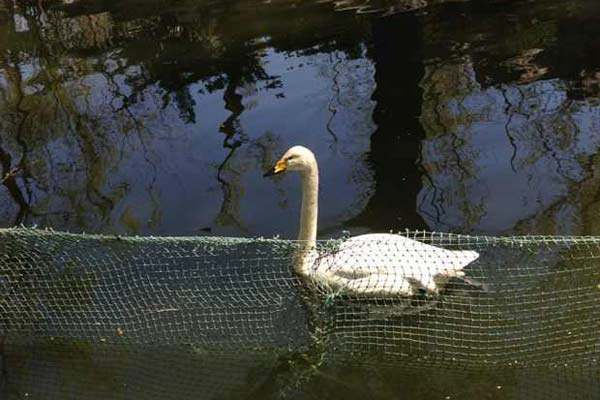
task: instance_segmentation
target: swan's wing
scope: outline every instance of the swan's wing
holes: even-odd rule
[[[406,296],[406,297],[414,295],[413,285],[406,279],[400,276],[393,277],[389,275],[374,274],[363,278],[348,280],[343,289],[347,294],[356,295],[363,297],[372,297],[376,298],[380,297],[401,296]]]
[[[460,277],[464,276],[463,268],[477,259],[480,255],[474,251],[455,251],[443,249],[398,235],[390,234],[369,234],[351,238],[342,243],[337,251],[324,257],[323,261],[318,268],[325,272],[350,278],[359,278],[374,275],[391,275],[415,280],[430,290],[435,290],[434,277]]]

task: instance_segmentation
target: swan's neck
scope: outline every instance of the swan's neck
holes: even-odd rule
[[[313,247],[316,243],[318,212],[318,170],[315,164],[315,166],[302,174],[302,201],[300,223],[300,229],[298,239],[300,241],[308,246]]]
[[[318,189],[319,183],[318,168],[316,160],[309,170],[303,172],[301,176],[302,178],[302,201],[300,223],[300,227],[298,239],[300,241],[301,259],[297,266],[297,272],[304,275],[308,275],[310,271],[312,257],[309,256],[314,252],[316,246],[318,211]]]

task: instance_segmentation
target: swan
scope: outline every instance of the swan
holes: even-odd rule
[[[352,237],[342,242],[337,250],[324,254],[319,254],[316,244],[317,232],[319,175],[318,166],[315,156],[307,147],[295,146],[289,149],[265,176],[278,175],[288,171],[300,172],[302,185],[302,198],[300,226],[298,237],[301,247],[294,265],[295,272],[304,278],[346,294],[361,297],[381,298],[396,297],[412,297],[424,289],[426,294],[437,295],[447,282],[452,278],[458,278],[469,282],[463,269],[478,258],[479,254],[474,251],[456,251],[443,249],[395,234],[368,234]]]

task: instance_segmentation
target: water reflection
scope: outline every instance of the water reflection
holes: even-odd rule
[[[287,200],[274,192],[273,184],[261,181],[261,169],[277,154],[293,143],[302,142],[318,150],[324,173],[323,200],[339,196],[336,208],[324,209],[323,220],[330,225],[355,213],[368,197],[372,178],[363,161],[372,127],[372,102],[364,100],[373,89],[373,68],[360,41],[349,41],[346,46],[328,46],[329,33],[299,44],[275,31],[273,35],[262,26],[246,32],[246,22],[233,12],[219,14],[242,28],[238,31],[223,31],[218,18],[204,18],[205,4],[192,16],[180,17],[174,9],[149,18],[121,21],[118,15],[96,9],[94,14],[77,15],[84,10],[73,7],[46,10],[32,6],[23,7],[23,19],[30,21],[27,30],[19,30],[7,23],[4,36],[16,38],[6,46],[7,61],[2,71],[4,93],[5,173],[16,166],[22,173],[6,181],[14,189],[4,194],[5,214],[16,215],[4,223],[32,223],[74,230],[113,231],[135,233],[195,234],[199,232],[236,235],[276,234],[293,235],[295,223],[272,224],[296,214],[295,197],[286,209]],[[269,214],[258,213],[254,205],[270,201]],[[281,183],[279,193],[291,191],[290,183]],[[263,18],[271,18],[270,7]],[[185,45],[186,56],[179,55]],[[158,38],[149,43],[147,36]]]
[[[333,10],[344,4],[287,3],[239,5],[231,1],[219,7],[206,3],[142,6],[136,3],[15,4],[5,9],[0,42],[4,56],[0,73],[2,132],[0,159],[5,177],[1,203],[4,225],[35,224],[73,230],[156,234],[295,235],[299,198],[295,180],[261,181],[260,170],[287,147],[299,142],[315,149],[322,168],[320,233],[326,236],[348,228],[355,231],[419,228],[494,233],[504,232],[595,233],[590,217],[593,200],[580,198],[574,186],[594,187],[591,164],[596,153],[598,74],[593,28],[581,32],[570,27],[595,21],[597,4],[582,0],[563,11],[550,1],[531,8],[517,1],[499,11],[496,5],[480,8],[470,3],[429,5],[426,13],[370,18]],[[517,27],[506,35],[485,22],[491,15]],[[249,6],[256,14],[239,12]],[[572,61],[562,62],[565,52]]]
[[[87,1],[0,2],[0,213],[2,225],[33,224],[75,231],[186,235],[295,236],[299,214],[299,181],[291,177],[264,181],[261,173],[290,145],[301,143],[314,149],[322,169],[320,233],[324,238],[348,229],[354,233],[409,228],[484,233],[599,234],[600,65],[600,5],[594,0],[525,2],[367,1],[186,1],[174,3],[166,0],[106,2]],[[530,398],[528,390],[564,399],[564,387],[536,391],[529,385],[537,372],[509,370],[503,378],[488,372],[458,374],[460,379],[480,379],[483,384],[448,388],[458,379],[452,368],[428,369],[440,380],[437,386],[419,383],[414,371],[375,372],[359,387],[348,376],[363,378],[370,369],[351,356],[346,361],[327,364],[304,390],[304,396],[327,397],[343,388],[355,394],[366,387],[385,398],[404,393],[478,398],[510,382],[512,393],[496,392],[498,398]],[[5,371],[23,367],[34,377],[65,366],[60,361],[26,349]],[[241,372],[245,382],[266,371],[277,375],[291,360],[263,354],[268,359],[252,373]],[[584,398],[596,389],[591,372],[570,377]],[[160,378],[179,357],[172,357],[152,375]],[[274,394],[280,389],[265,382],[255,393]],[[543,371],[539,382],[553,382],[553,371]],[[204,367],[193,363],[176,371],[195,371]],[[131,363],[136,373],[153,362]],[[221,369],[237,368],[236,360]],[[234,397],[241,386],[235,386],[229,394]],[[205,391],[195,386],[188,394]]]
[[[421,121],[425,134],[422,143],[423,188],[417,198],[418,207],[430,228],[496,233],[517,232],[521,233],[580,234],[597,233],[596,219],[588,210],[595,207],[592,193],[597,185],[594,168],[598,145],[598,94],[593,71],[600,68],[598,59],[582,56],[595,46],[596,36],[583,35],[565,27],[586,23],[589,17],[577,16],[578,11],[598,12],[597,5],[582,3],[574,6],[565,17],[552,16],[557,11],[552,8],[545,9],[549,15],[517,8],[518,13],[505,17],[516,22],[515,40],[495,43],[484,35],[490,35],[489,29],[476,24],[468,29],[476,40],[457,39],[450,58],[443,60],[433,59],[427,63],[427,71],[422,83],[424,91]],[[451,27],[441,25],[435,42],[448,41],[440,35]],[[573,57],[573,63],[561,62],[566,53]],[[534,15],[534,24],[526,24],[527,18]],[[565,45],[577,42],[576,48]]]
[[[472,63],[467,61],[440,66],[428,73],[426,101],[423,108],[427,138],[423,141],[422,164],[429,178],[419,196],[420,209],[430,220],[429,224],[443,230],[444,226],[487,232],[504,232],[515,228],[523,232],[582,233],[583,217],[579,208],[581,184],[597,186],[590,171],[600,144],[597,123],[600,111],[598,101],[580,101],[569,99],[566,84],[556,79],[517,85],[481,88],[475,79]],[[436,82],[454,82],[453,87],[441,87]],[[553,215],[545,215],[542,222],[538,216],[551,208]],[[538,228],[532,218],[549,225]]]

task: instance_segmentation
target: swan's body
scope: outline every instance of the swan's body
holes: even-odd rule
[[[304,268],[299,273],[335,288],[349,293],[375,297],[387,297],[395,295],[410,296],[415,294],[416,289],[425,289],[428,293],[437,294],[442,286],[451,278],[464,278],[463,268],[478,258],[478,253],[471,251],[449,251],[398,235],[390,234],[368,234],[351,238],[342,243],[338,249],[330,254],[315,258],[315,250],[306,258]]]
[[[417,289],[422,289],[431,294],[437,294],[446,282],[452,278],[464,278],[464,268],[479,257],[478,253],[473,251],[452,251],[433,246],[395,234],[370,234],[353,237],[344,241],[337,250],[327,254],[319,254],[316,247],[317,220],[318,214],[318,166],[313,153],[304,147],[296,146],[288,150],[275,166],[270,174],[277,174],[288,170],[300,172],[302,177],[302,203],[299,239],[302,245],[295,267],[296,272],[302,276],[315,282],[351,295],[365,297],[413,296]]]

